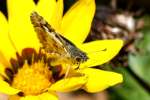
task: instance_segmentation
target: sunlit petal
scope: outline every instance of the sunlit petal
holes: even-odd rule
[[[18,95],[10,95],[8,100],[20,100],[21,97]]]
[[[63,0],[57,0],[56,9],[55,14],[53,14],[53,23],[55,23],[55,27],[57,32],[61,33],[61,30],[60,29],[62,20],[63,12],[64,6],[63,8],[64,4],[63,6]]]
[[[9,26],[10,29],[9,30],[10,35],[12,39],[12,40],[14,43],[19,52],[21,52],[22,48],[28,47],[32,47],[38,49],[40,44],[39,43],[38,39],[35,32],[34,31],[32,24],[31,26],[30,15],[33,10],[35,10],[35,5],[33,1],[34,0],[7,0],[8,10]]]
[[[92,21],[95,11],[95,4],[94,0],[87,0],[89,1],[84,0],[80,0],[76,2],[69,10],[64,16],[62,22],[61,30],[65,37],[72,41],[76,44],[78,43],[82,43],[86,38],[90,30],[91,25]]]
[[[53,23],[53,20],[56,18],[52,17],[56,15],[54,15],[56,11],[56,0],[39,0],[39,1],[36,8],[39,14],[43,17],[44,17],[45,21],[46,19],[52,27],[55,27],[55,23]]]
[[[83,89],[87,91],[88,92],[94,93],[97,92],[102,91],[107,88],[114,85],[122,82],[123,80],[123,79],[122,75],[114,72],[105,71],[97,69],[87,68],[82,71],[82,72],[87,75],[88,75],[88,83],[87,81],[86,85],[84,85]]]
[[[5,34],[8,33],[8,23],[3,13],[1,11],[0,13],[0,23],[1,21],[0,26],[0,33],[3,34],[1,33]]]
[[[47,92],[36,96],[34,96],[33,95],[31,96],[32,95],[27,96],[21,98],[20,100],[58,100],[57,96],[54,95]]]
[[[38,96],[40,99],[41,100],[58,100],[58,97],[55,95],[47,92],[45,93],[44,93]]]
[[[80,49],[81,49],[86,52],[89,58],[90,59],[86,62],[82,64],[81,63],[81,68],[86,67],[90,67],[103,64],[103,63],[107,62],[113,58],[113,57],[117,55],[117,54],[120,50],[123,44],[123,41],[121,40],[104,40],[102,41],[96,41],[88,43],[84,43],[81,47]]]
[[[35,96],[30,95],[20,98],[20,100],[40,100],[38,96]]]
[[[68,92],[76,90],[80,88],[84,85],[87,80],[87,77],[85,76],[81,76],[83,77],[76,77],[66,78],[59,81],[52,85],[49,89],[49,91],[55,91],[64,92]]]
[[[0,77],[1,75],[7,77],[6,73],[5,75],[5,70],[6,66],[4,66],[1,62],[0,64]],[[1,58],[0,60],[1,61]]]
[[[4,15],[0,12],[0,44],[1,42],[0,47],[0,62],[4,64],[4,63],[7,64],[4,62],[10,61],[8,60],[12,57],[15,57],[15,52],[16,52],[11,43],[9,38],[8,31],[8,24],[6,19]]]
[[[0,92],[6,94],[11,95],[18,94],[16,93],[20,92],[20,90],[10,87],[10,85],[4,81],[0,79]]]

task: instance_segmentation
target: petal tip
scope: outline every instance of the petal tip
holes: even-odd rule
[[[117,78],[116,83],[116,84],[124,82],[123,81],[123,75],[121,74],[116,73],[119,75],[116,75],[116,80]]]
[[[118,39],[117,38],[116,43],[117,41],[120,46],[120,50],[123,46],[124,44],[124,41],[120,39]]]

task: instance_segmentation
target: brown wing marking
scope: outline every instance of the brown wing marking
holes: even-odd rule
[[[51,26],[40,16],[35,12],[34,11],[31,15],[31,21],[34,26],[36,32],[39,39],[43,46],[43,47],[47,52],[52,53],[57,53],[61,55],[62,54],[63,54],[67,53],[63,45],[60,41],[60,40],[56,38],[55,34],[57,34]]]

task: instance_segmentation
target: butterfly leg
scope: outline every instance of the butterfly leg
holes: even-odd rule
[[[76,69],[75,67],[75,70],[78,70],[80,66],[80,64],[79,62]]]
[[[70,71],[71,67],[70,64],[67,68],[65,75],[65,77],[66,79]]]

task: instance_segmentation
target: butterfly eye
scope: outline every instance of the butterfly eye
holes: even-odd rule
[[[80,63],[81,59],[80,57],[76,57],[75,59],[78,63],[79,61]]]

